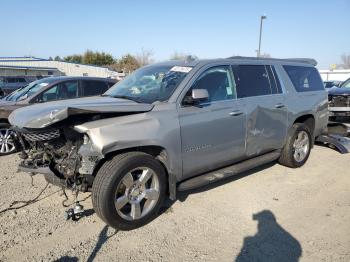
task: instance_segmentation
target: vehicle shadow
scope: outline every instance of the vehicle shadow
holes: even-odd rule
[[[109,226],[106,225],[101,231],[99,235],[98,240],[94,248],[90,254],[87,260],[85,261],[90,262],[94,261],[95,258],[97,254],[106,242],[112,237],[117,234],[118,231],[116,229],[114,233],[108,236],[108,230]]]
[[[282,261],[287,262],[294,262],[298,261],[302,255],[302,248],[299,242],[288,232],[278,224],[274,215],[270,210],[264,210],[256,214],[253,214],[252,218],[258,222],[258,232],[253,236],[244,237],[243,245],[239,254],[234,260],[236,262],[250,262],[258,261],[263,262],[267,261],[272,262],[278,262]]]
[[[108,236],[108,232],[109,226],[106,225],[101,231],[98,238],[97,242],[94,248],[90,254],[86,261],[89,262],[93,262],[96,257],[96,256],[105,243],[112,237],[117,234],[118,231],[116,229],[114,233]],[[78,257],[64,256],[54,261],[57,262],[75,262],[79,261]]]

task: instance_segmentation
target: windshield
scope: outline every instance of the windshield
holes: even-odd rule
[[[143,103],[152,103],[156,101],[167,101],[171,95],[192,68],[190,67],[156,65],[140,68],[120,82],[116,84],[103,95],[128,99]]]
[[[350,88],[350,78],[344,82],[341,86],[341,88]]]
[[[7,96],[4,99],[8,101],[18,101],[22,99],[25,99],[32,96],[42,88],[46,86],[51,82],[44,79],[42,79],[33,82],[26,86],[22,88],[18,89]]]

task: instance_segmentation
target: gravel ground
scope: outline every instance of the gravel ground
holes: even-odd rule
[[[298,261],[350,261],[350,170],[349,165],[350,155],[342,155],[330,149],[316,146],[313,151],[309,160],[303,168],[293,170],[276,164],[268,165],[230,180],[186,194],[182,194],[175,203],[168,203],[160,216],[148,225],[136,230],[127,232],[118,232],[108,227],[92,212],[90,194],[81,194],[87,215],[76,222],[64,220],[65,209],[62,205],[63,196],[55,186],[49,186],[36,202],[25,207],[0,213],[0,261],[200,261]],[[34,199],[47,184],[41,176],[34,176],[34,187],[28,174],[16,173],[16,156],[0,157],[0,210],[6,209],[13,201]]]

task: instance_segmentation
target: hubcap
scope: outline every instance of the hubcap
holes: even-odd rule
[[[13,152],[15,149],[15,145],[13,137],[14,137],[14,132],[8,129],[0,129],[0,152],[1,154],[5,154]]]
[[[156,204],[159,198],[159,181],[158,177],[155,172],[151,169],[146,167],[140,167],[130,171],[126,174],[124,176],[118,185],[115,196],[115,206],[118,214],[123,218],[130,221],[134,220],[139,219],[150,213]]]
[[[309,137],[307,133],[304,131],[300,131],[297,136],[293,145],[294,153],[294,159],[298,162],[302,162],[306,157],[308,153],[310,145],[309,141]]]

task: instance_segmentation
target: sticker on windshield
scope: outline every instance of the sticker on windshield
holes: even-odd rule
[[[173,67],[172,67],[170,71],[176,72],[180,72],[187,73],[191,71],[192,67],[191,67],[175,66]]]

